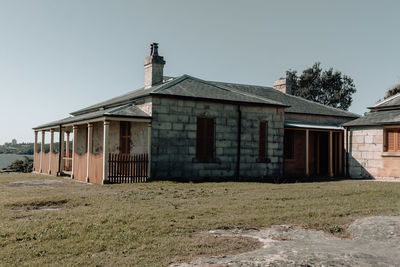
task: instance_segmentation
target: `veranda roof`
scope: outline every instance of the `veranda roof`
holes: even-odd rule
[[[133,104],[123,105],[124,106],[115,107],[103,110],[100,110],[83,114],[82,115],[72,116],[45,124],[32,128],[35,130],[45,129],[46,128],[57,127],[60,125],[65,125],[78,122],[90,120],[103,117],[108,118],[106,117],[135,118],[145,118],[149,119],[152,117],[146,113]]]

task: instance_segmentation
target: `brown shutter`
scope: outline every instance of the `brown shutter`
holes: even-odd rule
[[[205,129],[204,120],[203,118],[197,118],[197,131],[196,150],[196,154],[197,158],[203,158],[204,156],[204,142],[203,144],[204,138],[204,133]]]
[[[209,158],[213,158],[214,150],[214,119],[212,118],[207,118],[206,121],[207,124],[206,129],[206,148],[207,146],[206,157]]]
[[[396,146],[395,145],[395,132],[391,130],[389,131],[387,131],[387,139],[388,151],[392,151],[391,152],[395,151]]]
[[[266,135],[267,125],[266,121],[260,121],[259,126],[259,159],[264,160],[266,159]]]
[[[197,129],[196,152],[196,156],[199,158],[213,158],[214,156],[214,119],[212,118],[206,118],[198,117],[197,120]]]
[[[400,131],[399,131],[395,134],[397,134],[397,141],[396,139],[397,143],[397,147],[396,151],[400,151]]]
[[[123,154],[130,154],[130,122],[120,122],[120,153]]]

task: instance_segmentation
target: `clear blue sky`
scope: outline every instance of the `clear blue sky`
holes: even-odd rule
[[[319,60],[324,68],[333,67],[354,78],[357,89],[350,111],[361,114],[383,96],[388,88],[400,81],[399,65],[400,61],[400,1],[336,0],[251,1],[215,0],[208,1],[168,0],[153,1],[93,0],[0,0],[0,144],[15,138],[19,141],[33,141],[33,133],[31,128],[40,124],[66,117],[70,112],[143,86],[144,81],[143,62],[149,51],[149,43],[156,41],[160,43],[160,53],[166,60],[165,75],[180,75],[185,73],[204,79],[253,84],[270,86],[289,69],[303,70]]]

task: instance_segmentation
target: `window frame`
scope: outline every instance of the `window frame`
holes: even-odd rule
[[[284,160],[293,160],[295,159],[294,154],[294,130],[290,129],[284,129]],[[290,150],[290,154],[288,151],[288,138],[290,138],[290,145],[291,143]],[[286,133],[288,132],[292,133],[289,135]]]
[[[388,127],[384,128],[384,147],[383,151],[386,152],[400,152],[400,126],[395,126],[397,127]],[[393,148],[392,150],[389,142],[390,134],[390,133],[393,133]]]
[[[264,120],[260,120],[259,123],[259,142],[258,147],[259,145],[258,157],[259,161],[263,162],[267,161],[268,157],[268,121]]]
[[[126,155],[130,155],[130,149],[131,131],[131,123],[128,121],[120,121],[120,154]]]
[[[214,160],[215,158],[215,117],[198,116],[196,119],[196,158],[200,160]],[[207,128],[211,126],[211,129]]]

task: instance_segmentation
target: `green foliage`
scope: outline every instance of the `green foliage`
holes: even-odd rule
[[[399,93],[400,93],[400,83],[398,83],[387,91],[385,96],[384,99],[386,99]]]
[[[352,102],[352,96],[356,91],[356,89],[352,78],[336,70],[334,72],[333,68],[323,71],[318,61],[311,67],[304,70],[302,74],[299,77],[296,70],[290,70],[286,72],[287,84],[291,85],[292,94],[316,102],[329,106],[346,110],[349,108]]]
[[[6,169],[15,172],[19,172],[28,173],[32,172],[33,166],[33,159],[31,159],[25,156],[25,159],[23,160],[18,160],[14,161],[11,165],[4,169]]]

